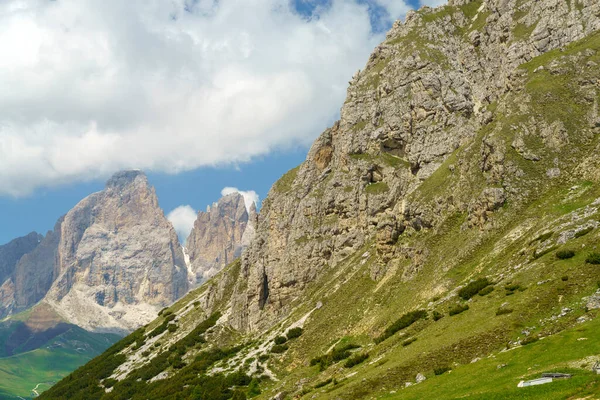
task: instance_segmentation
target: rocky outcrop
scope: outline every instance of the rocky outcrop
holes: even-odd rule
[[[189,257],[190,269],[193,284],[198,284],[213,276],[223,268],[241,255],[242,250],[252,239],[254,235],[254,222],[256,218],[256,208],[254,204],[247,210],[243,196],[238,193],[233,193],[223,197],[216,203],[208,207],[206,212],[200,211],[195,222],[186,244],[186,250]]]
[[[99,331],[122,330],[132,330],[154,318],[158,309],[171,303],[187,292],[187,273],[183,254],[174,230],[159,207],[155,191],[148,183],[146,176],[141,171],[126,171],[115,174],[107,183],[105,189],[84,199],[67,214],[61,224],[54,271],[55,279],[45,299],[65,319],[86,329]]]
[[[234,293],[231,324],[238,329],[254,331],[272,325],[291,310],[292,302],[306,286],[364,247],[376,242],[378,271],[371,276],[376,279],[386,272],[385,264],[401,256],[412,263],[401,273],[410,280],[427,260],[427,251],[415,245],[401,245],[402,237],[423,229],[438,229],[449,215],[459,215],[467,221],[462,228],[484,230],[494,225],[494,219],[508,200],[514,208],[538,190],[565,176],[564,167],[573,169],[575,164],[592,165],[594,158],[582,158],[570,149],[594,136],[598,116],[594,80],[581,77],[574,99],[583,99],[590,124],[580,129],[532,109],[547,99],[536,93],[534,74],[550,74],[545,83],[568,71],[570,65],[597,65],[584,63],[595,51],[580,52],[546,66],[530,70],[520,66],[549,51],[562,48],[600,30],[600,4],[593,0],[581,0],[575,6],[562,0],[529,1],[505,0],[451,0],[447,7],[409,12],[404,22],[396,22],[384,42],[375,49],[363,71],[357,72],[351,81],[339,121],[317,138],[303,164],[283,176],[272,188],[260,211],[255,237],[243,257],[241,273],[244,278]]]

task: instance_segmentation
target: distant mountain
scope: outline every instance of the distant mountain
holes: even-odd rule
[[[200,283],[213,276],[223,268],[241,255],[242,249],[249,244],[253,236],[256,217],[256,205],[252,203],[250,210],[246,208],[244,197],[238,193],[233,193],[223,197],[216,203],[208,207],[206,212],[200,211],[195,222],[186,244],[186,251],[189,257],[190,267],[194,283]]]
[[[33,251],[39,245],[43,238],[43,236],[33,232],[26,236],[19,238],[13,240],[7,244],[0,246],[0,282],[2,282],[0,288],[0,319],[11,312],[16,306],[17,301],[16,296],[16,287],[15,283],[20,275],[19,271],[16,271],[18,262],[24,255]]]

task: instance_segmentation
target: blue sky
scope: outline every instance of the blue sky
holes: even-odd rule
[[[365,63],[373,47],[382,41],[394,18],[402,18],[408,9],[417,7],[417,0],[278,0],[135,0],[127,1],[63,0],[51,3],[34,0],[8,0],[0,3],[0,46],[5,54],[0,61],[0,87],[7,88],[0,95],[0,244],[35,230],[42,233],[52,228],[56,220],[88,194],[102,189],[107,178],[120,169],[141,168],[155,187],[165,214],[180,206],[190,205],[196,211],[217,200],[224,186],[256,191],[262,200],[275,180],[288,170],[302,162],[312,141],[337,119],[350,77]],[[438,5],[444,0],[421,0],[421,4]]]

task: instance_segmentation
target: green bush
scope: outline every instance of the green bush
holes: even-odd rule
[[[579,238],[586,235],[587,234],[591,232],[594,228],[593,227],[589,227],[577,232],[576,232],[574,236],[575,238]]]
[[[483,289],[491,284],[487,278],[480,278],[468,284],[464,287],[458,291],[458,296],[465,300],[469,300],[470,299],[477,294]]]
[[[351,357],[345,362],[344,367],[347,368],[351,368],[363,362],[368,359],[369,356],[368,353],[362,353],[360,354],[356,354]]]
[[[432,316],[434,321],[438,321],[439,319],[443,318],[443,314],[437,311],[433,311]]]
[[[416,337],[412,337],[407,339],[402,342],[402,346],[405,347],[411,344],[417,340],[417,338]]]
[[[526,345],[536,342],[540,339],[539,338],[534,336],[530,336],[521,341],[521,345],[525,346]]]
[[[597,253],[593,252],[595,253],[590,253],[586,259],[586,263],[596,265],[600,265],[600,253]]]
[[[492,285],[488,286],[479,291],[478,294],[480,296],[485,296],[489,294],[494,291],[494,286],[490,286]]]
[[[427,312],[424,310],[416,310],[405,314],[391,325],[378,337],[374,339],[375,343],[379,343],[390,337],[397,332],[410,326],[418,320],[423,319],[427,317]]]
[[[451,316],[453,316],[461,313],[468,310],[470,306],[466,305],[461,305],[459,304],[455,306],[451,308],[450,307],[449,314]]]
[[[288,340],[289,340],[300,337],[302,335],[303,331],[303,329],[299,327],[297,327],[289,330],[286,335]]]
[[[271,353],[279,354],[284,353],[287,349],[288,351],[288,346],[284,344],[275,344],[271,349]]]
[[[448,366],[439,366],[441,367],[434,368],[434,374],[437,376],[444,374],[446,372],[451,370],[452,369]]]
[[[496,316],[504,315],[509,314],[513,312],[513,309],[500,307],[496,312]]]
[[[561,279],[561,280],[565,282],[568,281],[569,277],[568,279],[568,276],[564,275],[566,276],[562,276]]]
[[[277,336],[276,338],[275,336],[274,343],[277,345],[281,345],[287,342],[287,338],[283,336]]]
[[[255,397],[261,394],[261,392],[258,379],[254,378],[250,383],[248,386],[247,395],[250,398]]]
[[[258,356],[258,361],[263,362],[267,361],[269,359],[269,355],[267,354],[262,354]]]
[[[171,333],[175,332],[177,330],[178,326],[176,324],[170,323],[172,324],[168,324],[168,331]]]
[[[200,302],[198,301],[196,301],[193,303],[194,307],[199,307],[200,306]]]
[[[150,355],[150,351],[144,351],[143,353],[142,351],[142,356],[144,357],[148,357]]]
[[[340,347],[336,347],[328,353],[322,356],[311,359],[310,366],[319,365],[319,371],[324,371],[329,366],[342,360],[346,359],[352,355],[352,354],[349,350],[361,347],[355,344],[347,344]]]
[[[572,258],[575,256],[575,252],[572,250],[560,250],[556,252],[556,257],[559,259],[563,260]]]
[[[521,285],[517,283],[506,284],[505,287],[506,295],[508,296],[513,294],[518,290],[522,291],[526,289],[522,287],[521,286]]]
[[[114,386],[118,381],[116,379],[112,378],[108,378],[103,381],[103,386],[106,388],[110,388]]]

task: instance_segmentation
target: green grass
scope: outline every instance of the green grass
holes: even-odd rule
[[[0,392],[4,392],[13,397],[17,396],[28,398],[32,398],[32,391],[39,382],[37,389],[39,394],[64,377],[102,352],[119,338],[115,335],[92,334],[81,329],[74,327],[41,348],[9,357],[0,358]]]
[[[298,166],[285,173],[273,186],[274,190],[279,193],[285,193],[289,192],[292,188],[293,183],[297,175],[300,166]]]
[[[473,364],[463,365],[453,368],[452,373],[439,376],[430,373],[429,379],[419,385],[408,388],[395,395],[383,395],[380,399],[453,399],[457,398],[476,399],[565,399],[574,396],[581,398],[589,395],[597,397],[600,393],[600,377],[590,372],[591,364],[582,360],[600,353],[600,318],[590,322],[506,353],[494,353],[492,357],[485,358]],[[567,372],[573,374],[573,378],[535,387],[517,388],[518,381],[537,378],[544,372]],[[497,366],[506,364],[502,369]]]
[[[385,193],[389,191],[389,186],[384,182],[378,182],[369,184],[364,188],[366,193],[374,195],[381,194]]]

